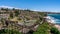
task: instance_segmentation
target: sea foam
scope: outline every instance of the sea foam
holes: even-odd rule
[[[48,14],[48,16],[46,18],[47,21],[51,23],[60,24],[60,14]]]
[[[55,23],[55,18],[50,16],[48,16],[47,15],[46,20],[51,23]]]

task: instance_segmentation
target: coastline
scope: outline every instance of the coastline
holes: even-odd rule
[[[47,22],[53,24],[60,32],[60,25],[54,23],[54,20],[51,19],[50,16],[45,16],[47,17],[43,17],[45,18]]]

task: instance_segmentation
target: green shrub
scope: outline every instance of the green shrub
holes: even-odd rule
[[[13,13],[10,13],[10,18],[13,18]]]
[[[14,12],[16,17],[17,16],[19,15],[19,11],[15,10],[17,11]]]
[[[60,33],[57,28],[53,28],[55,27],[51,28],[51,33],[56,34],[60,34]]]
[[[44,24],[39,25],[39,28],[38,26],[37,31],[32,34],[47,34],[51,33],[47,30],[50,30],[50,25],[46,22],[42,23]]]
[[[0,34],[23,34],[18,31],[14,30],[2,29],[1,31],[0,29]]]

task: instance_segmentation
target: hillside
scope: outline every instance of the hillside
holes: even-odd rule
[[[17,33],[20,34],[21,33],[21,34],[52,34],[51,32],[51,30],[53,27],[55,28],[54,26],[51,26],[52,24],[49,24],[48,22],[46,22],[46,20],[43,17],[47,16],[47,14],[45,12],[37,12],[37,11],[33,11],[28,9],[27,10],[15,9],[14,7],[13,9],[9,9],[9,8],[2,8],[0,9],[0,23],[1,25],[0,25],[0,33],[1,33],[1,30],[4,30],[4,32],[2,31],[3,34],[9,34],[11,30],[12,33],[11,34],[13,33],[14,34],[16,33],[17,34]],[[53,34],[55,33],[53,29]],[[59,31],[56,29],[56,31]],[[15,30],[12,32],[12,30]],[[9,31],[9,32],[6,32]],[[7,29],[9,29],[7,30]],[[15,32],[15,31],[17,31]],[[6,30],[5,29],[6,29]],[[32,32],[31,32],[32,31]]]

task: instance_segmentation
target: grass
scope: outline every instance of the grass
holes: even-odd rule
[[[50,34],[50,30],[51,26],[46,22],[40,25],[39,26],[37,29],[37,31],[32,34]]]
[[[1,31],[0,29],[0,34],[22,34],[22,33],[16,30],[12,29],[13,30],[6,29],[2,29]]]
[[[17,17],[12,18],[14,19],[9,19],[12,21],[18,21],[17,18]]]
[[[9,18],[9,20],[14,21],[23,22],[23,19],[19,20],[18,21],[18,17],[13,17],[15,18]]]

